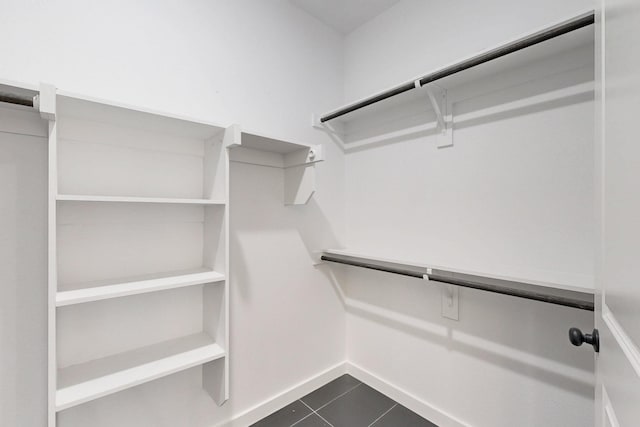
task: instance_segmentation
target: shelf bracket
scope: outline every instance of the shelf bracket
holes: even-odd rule
[[[312,128],[320,130],[326,133],[343,152],[346,150],[346,145],[344,135],[339,131],[329,124],[321,122],[318,117],[313,113],[311,117],[311,122]]]
[[[284,197],[285,205],[306,205],[316,191],[316,183],[315,164],[324,160],[323,145],[315,145],[289,153],[284,158],[284,172],[285,176]]]
[[[49,121],[55,121],[56,115],[56,87],[50,84],[40,83],[39,94],[34,97],[34,107],[38,109],[42,118]]]
[[[241,129],[240,125],[236,124],[232,124],[223,131],[223,144],[225,148],[229,149],[239,147],[241,144]]]
[[[414,84],[416,88],[424,88],[427,94],[431,106],[436,116],[436,138],[438,148],[448,147],[453,145],[453,128],[452,107],[450,103],[445,89],[433,83],[426,86],[421,85],[420,80],[415,80]]]

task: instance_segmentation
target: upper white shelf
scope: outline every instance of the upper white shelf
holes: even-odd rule
[[[58,370],[58,389],[56,393],[56,410],[61,411],[86,402],[181,371],[219,359],[225,356],[225,350],[214,342],[212,338],[205,333],[201,333],[153,345],[139,349],[68,367]]]
[[[66,115],[92,122],[108,123],[129,128],[169,134],[199,139],[209,139],[224,131],[225,127],[219,124],[207,121],[139,107],[67,92],[62,90],[58,90],[56,99],[57,105],[57,114]]]
[[[226,198],[226,166],[227,158],[224,143],[226,128],[213,123],[138,108],[58,91],[56,115],[56,157],[59,200],[117,202],[219,204]]]
[[[309,145],[278,138],[273,136],[268,136],[257,132],[242,130],[237,125],[237,130],[234,141],[228,147],[233,149],[231,152],[231,160],[237,162],[254,164],[287,169],[293,167],[313,164],[324,160],[323,153],[321,145]]]
[[[114,281],[115,280],[79,284],[75,289],[56,292],[56,305],[59,307],[102,300],[127,296],[173,289],[209,283],[225,281],[225,275],[212,270],[199,269],[197,270],[176,272],[172,274],[159,274]]]
[[[244,147],[258,150],[283,154],[288,154],[299,150],[312,148],[311,146],[283,140],[253,132],[242,131],[242,141],[241,145]]]
[[[285,169],[284,203],[288,205],[299,205],[306,204],[314,193],[316,188],[314,164],[324,160],[322,145],[308,145],[281,139],[255,132],[243,130],[236,124],[233,140],[229,144],[231,160],[235,162]]]
[[[179,204],[202,205],[225,205],[225,200],[195,199],[169,198],[137,197],[128,197],[106,196],[80,195],[60,194],[56,197],[58,201],[85,202],[98,202],[121,203],[144,203],[167,204]]]
[[[446,90],[461,86],[474,81],[511,70],[527,67],[534,63],[583,48],[594,47],[594,30],[592,25],[588,25],[553,38],[469,68],[464,68],[466,64],[489,53],[523,41],[565,24],[582,20],[588,17],[593,17],[593,11],[589,11],[563,22],[529,33],[503,44],[482,51],[456,61],[410,80],[341,106],[318,116],[317,120],[351,108],[375,99],[384,98],[382,100],[360,108],[330,120],[325,123],[346,123],[365,116],[374,111],[382,111],[426,96],[421,90],[409,90],[391,97],[387,98],[386,94],[404,87],[413,87],[416,81],[426,76],[437,76],[447,70],[462,69],[453,74],[433,81],[440,88]]]

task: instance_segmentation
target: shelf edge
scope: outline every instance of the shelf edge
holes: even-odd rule
[[[56,412],[62,411],[136,386],[147,383],[181,371],[226,357],[226,351],[219,345],[213,342],[201,347],[160,359],[131,368],[115,372],[103,377],[100,377],[56,390]],[[75,393],[79,389],[90,387],[92,383],[97,389],[93,392],[86,392],[78,397],[72,398],[64,395]],[[142,371],[149,368],[153,364],[162,364],[167,366],[157,368],[153,371],[135,378],[135,371]],[[121,381],[109,387],[103,383],[110,381],[114,381],[113,376],[121,376]],[[175,359],[188,357],[192,358],[183,363],[176,363]],[[207,355],[198,356],[197,354],[206,351]]]
[[[133,197],[135,196],[95,196],[85,195],[63,194],[58,194],[56,198],[58,201],[67,202],[93,202],[116,203],[145,203],[168,204],[181,204],[204,205],[226,205],[226,201],[217,199],[199,199],[177,198]]]
[[[214,271],[212,272],[194,273],[190,275],[184,275],[184,280],[176,280],[182,276],[166,277],[161,278],[120,283],[92,288],[83,288],[75,290],[57,292],[56,297],[56,306],[61,307],[116,298],[181,288],[203,284],[221,282],[226,280],[226,275]],[[160,282],[165,281],[167,284],[147,285],[144,283],[155,282]],[[205,276],[203,277],[192,277],[194,276]],[[102,291],[97,293],[94,291]]]

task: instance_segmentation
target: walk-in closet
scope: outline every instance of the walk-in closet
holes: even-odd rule
[[[310,0],[21,1],[6,0],[0,14],[0,228],[0,427],[634,427],[640,424],[640,263],[639,147],[635,127],[640,98],[640,9],[634,0],[570,0],[566,1]]]

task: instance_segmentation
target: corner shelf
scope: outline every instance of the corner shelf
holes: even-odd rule
[[[173,289],[197,285],[225,281],[225,275],[212,270],[203,269],[190,272],[178,272],[172,275],[153,275],[147,278],[138,277],[127,280],[95,282],[82,284],[77,289],[57,292],[56,297],[56,306],[60,307],[114,298]]]
[[[144,203],[167,204],[180,204],[203,205],[224,205],[227,203],[223,200],[199,199],[167,198],[141,197],[102,196],[84,195],[59,194],[56,200],[63,202],[96,202],[119,203]]]
[[[251,131],[242,130],[239,125],[234,125],[233,139],[228,147],[231,148],[230,159],[235,162],[284,169],[284,180],[285,184],[283,197],[285,205],[302,205],[307,203],[316,191],[315,170],[315,164],[324,160],[322,145],[307,145],[289,141]]]
[[[58,379],[59,387],[56,393],[56,411],[61,411],[83,403],[181,371],[225,357],[225,350],[206,334],[201,333],[153,345],[144,348],[91,361],[78,365],[63,368],[58,371]]]

